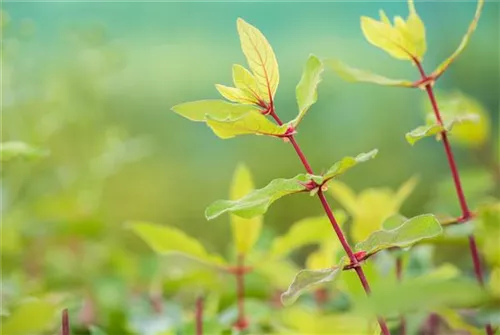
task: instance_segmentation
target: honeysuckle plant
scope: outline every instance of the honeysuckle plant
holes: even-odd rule
[[[413,0],[408,1],[409,14],[406,20],[399,16],[395,17],[393,25],[382,10],[380,13],[380,20],[367,17],[361,17],[361,26],[363,34],[369,43],[381,49],[396,59],[408,61],[417,68],[421,78],[415,81],[394,79],[390,79],[368,71],[356,69],[336,60],[325,61],[339,76],[348,81],[370,83],[379,85],[420,88],[426,91],[432,111],[432,118],[426,117],[427,123],[407,133],[406,138],[411,145],[424,137],[435,136],[442,141],[455,186],[457,196],[461,210],[461,214],[455,221],[459,223],[471,221],[474,216],[465,196],[456,162],[451,147],[449,137],[454,136],[455,131],[459,138],[464,134],[457,129],[466,129],[470,123],[484,123],[479,115],[473,111],[470,112],[467,104],[449,104],[443,103],[440,109],[434,90],[435,83],[464,50],[477,26],[484,4],[484,0],[478,0],[475,14],[457,49],[430,74],[426,73],[423,67],[423,59],[427,48],[425,27],[416,10]],[[469,235],[469,247],[473,262],[476,277],[479,283],[483,284],[484,282],[478,249],[474,235]],[[488,323],[485,328],[487,334],[493,334],[493,327]],[[457,110],[458,106],[467,108]],[[475,140],[472,136],[470,142]]]
[[[240,18],[236,22],[243,52],[247,59],[249,71],[239,65],[233,65],[233,77],[234,87],[216,85],[217,89],[226,100],[203,100],[179,104],[171,108],[174,112],[190,120],[205,123],[219,138],[228,139],[237,136],[250,134],[281,138],[293,146],[306,171],[291,178],[283,178],[275,179],[263,188],[254,190],[237,199],[219,200],[206,207],[205,215],[208,220],[214,219],[225,213],[245,219],[251,219],[264,214],[273,202],[287,195],[306,192],[313,196],[317,196],[345,254],[338,264],[331,264],[328,268],[312,270],[306,269],[298,272],[288,289],[282,294],[282,301],[286,304],[292,303],[305,291],[320,284],[334,281],[343,270],[354,270],[366,293],[370,294],[371,290],[361,264],[365,257],[387,248],[406,247],[418,241],[440,234],[441,228],[436,218],[430,214],[403,220],[389,229],[375,231],[358,245],[358,252],[354,251],[341,228],[324,194],[329,183],[356,165],[374,158],[377,153],[377,149],[351,157],[346,157],[334,164],[322,174],[315,174],[305,155],[294,137],[301,122],[311,107],[317,100],[317,87],[320,82],[324,63],[314,55],[309,56],[300,81],[295,89],[299,114],[292,120],[285,123],[278,116],[274,102],[274,98],[279,82],[279,73],[277,59],[270,44],[259,30]],[[378,319],[382,334],[389,334],[389,329],[383,317]]]

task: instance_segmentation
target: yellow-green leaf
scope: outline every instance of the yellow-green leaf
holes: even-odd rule
[[[326,239],[331,240],[332,234],[332,229],[328,217],[324,216],[306,218],[296,222],[291,226],[287,233],[274,239],[270,249],[270,257],[277,258],[283,258],[296,249],[309,244],[318,243]],[[335,217],[339,224],[343,224],[346,218],[344,211],[335,211]]]
[[[241,65],[235,64],[232,69],[233,80],[235,87],[249,94],[253,97],[257,103],[259,99],[259,92],[256,79],[253,74]]]
[[[447,324],[451,329],[456,330],[466,331],[470,335],[479,335],[484,334],[484,329],[480,329],[473,326],[464,320],[461,316],[457,311],[450,308],[442,308],[436,313],[442,317]]]
[[[299,113],[297,117],[291,122],[296,128],[309,109],[317,100],[317,88],[321,80],[321,75],[324,69],[321,61],[315,55],[310,55],[308,59],[300,80],[296,88],[296,96],[298,105]]]
[[[341,243],[334,239],[329,238],[322,241],[318,249],[315,251],[309,254],[306,260],[306,268],[309,270],[314,270],[323,269],[328,267],[335,263],[336,257],[337,252],[342,249]]]
[[[192,121],[205,122],[207,115],[214,119],[220,120],[229,119],[234,119],[240,117],[245,114],[256,110],[256,106],[233,104],[223,100],[201,100],[179,104],[173,107],[172,106],[172,111]]]
[[[301,294],[312,288],[325,283],[335,281],[342,272],[345,264],[345,257],[339,262],[338,266],[334,266],[330,268],[315,270],[302,270],[298,272],[287,290],[281,296],[282,303],[286,306],[293,304]]]
[[[262,216],[256,216],[250,219],[242,218],[233,214],[230,215],[233,238],[237,252],[241,254],[247,254],[252,248],[260,236],[263,218]],[[249,170],[244,164],[238,165],[234,174],[231,186],[230,197],[231,200],[236,200],[244,196],[254,190],[254,184]]]
[[[440,135],[443,131],[454,134],[454,129],[455,125],[464,124],[476,123],[480,120],[478,116],[473,114],[468,115],[463,115],[455,117],[452,119],[445,120],[443,125],[437,124],[429,124],[424,126],[420,126],[406,134],[405,137],[407,141],[410,145],[414,145],[418,141],[426,137],[435,136],[439,139]]]
[[[57,314],[57,307],[47,301],[35,299],[30,299],[20,304],[17,308],[16,307],[13,311],[5,320],[2,320],[2,334],[24,335],[39,334],[49,330],[54,327]]]
[[[240,135],[245,135],[249,134],[262,135],[281,137],[285,136],[289,128],[287,124],[279,126],[274,123],[257,111],[252,111],[237,118],[230,118],[223,120],[213,118],[209,115],[207,115],[207,124],[213,131],[216,135],[222,139],[228,139]]]
[[[205,212],[205,216],[209,220],[213,219],[227,212],[229,212],[244,218],[250,218],[264,214],[272,203],[282,197],[287,195],[304,191],[307,188],[303,185],[308,182],[309,178],[304,174],[299,174],[293,178],[287,179],[282,178],[273,180],[264,188],[255,190],[237,200],[219,200],[208,206]]]
[[[225,86],[226,85],[216,84],[215,86],[218,91],[222,96],[230,101],[237,103],[244,104],[249,104],[251,105],[256,103],[257,102],[255,98],[250,94],[249,93],[238,88]]]
[[[337,177],[358,164],[359,163],[365,162],[376,157],[378,150],[374,149],[369,152],[365,153],[358,154],[356,157],[352,157],[348,156],[343,158],[330,167],[327,172],[323,176],[323,180],[327,181],[333,178]]]
[[[466,47],[472,34],[477,27],[478,23],[484,4],[484,0],[478,0],[478,1],[474,17],[470,24],[466,33],[463,37],[457,49],[453,53],[453,54],[440,64],[432,74],[431,77],[437,78],[443,74],[449,66],[450,66]]]
[[[394,247],[399,247],[401,248],[410,246],[419,241],[437,236],[443,232],[442,228],[435,216],[431,214],[423,214],[409,219],[399,226],[391,230],[381,230],[373,232],[366,240],[357,244],[356,249],[364,251],[368,253],[373,253],[383,249]]]
[[[360,82],[369,83],[387,86],[413,87],[413,83],[407,80],[395,79],[387,78],[383,76],[368,71],[355,68],[349,66],[340,61],[334,59],[330,59],[324,61],[326,65],[330,67],[341,78],[346,81],[351,82]]]
[[[173,227],[145,222],[130,222],[127,227],[142,239],[158,254],[168,254],[172,252],[180,252],[203,260],[220,264],[224,264],[225,263],[221,257],[217,255],[212,255],[208,253],[201,243],[192,237],[189,236],[181,230]]]
[[[452,140],[458,144],[469,147],[478,147],[484,144],[488,139],[491,133],[491,122],[488,111],[480,102],[473,98],[458,91],[448,93],[439,92],[436,96],[438,101],[442,119],[445,123],[450,122],[457,118],[470,119],[475,122],[456,122],[453,126],[453,133]],[[430,103],[426,100],[425,110],[427,123],[435,123],[435,117]]]
[[[337,180],[332,180],[329,184],[328,192],[350,213],[355,213],[357,207],[357,203],[356,195],[352,189],[347,185]]]
[[[271,46],[263,34],[259,30],[242,19],[238,18],[237,23],[237,27],[240,38],[241,46],[243,52],[247,60],[250,69],[255,77],[260,98],[266,102],[271,102],[276,92],[279,82],[279,73],[278,64],[275,55]]]
[[[48,155],[50,151],[36,148],[26,143],[18,141],[0,142],[0,161],[3,162],[18,158],[24,158],[28,159],[37,158],[43,157]]]

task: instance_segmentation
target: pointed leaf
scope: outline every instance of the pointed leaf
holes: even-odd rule
[[[256,103],[256,101],[254,97],[250,94],[238,88],[230,87],[224,85],[216,84],[216,88],[218,91],[222,96],[230,101],[237,103],[244,104],[248,104],[252,105],[252,104]]]
[[[437,236],[441,234],[443,229],[433,214],[425,214],[411,218],[398,227],[391,230],[380,230],[373,233],[364,241],[357,244],[356,249],[365,251],[367,253],[373,253],[383,249],[394,247],[398,247],[401,248],[410,246],[419,241]]]
[[[256,111],[256,106],[233,104],[223,100],[201,100],[179,104],[173,107],[172,110],[176,113],[192,121],[205,122],[207,114],[214,119],[222,120],[227,118],[232,119],[237,118],[251,111]]]
[[[434,124],[427,125],[418,127],[405,135],[406,140],[410,145],[414,145],[415,143],[423,138],[438,135],[444,131],[451,133],[455,125],[462,124],[479,122],[479,117],[476,115],[470,114],[472,115],[466,115],[458,116],[452,119],[444,121],[444,125]]]
[[[402,32],[405,38],[410,44],[417,59],[422,60],[427,48],[426,43],[425,26],[421,19],[417,14],[413,0],[408,0],[409,11],[409,15],[406,22],[405,28]]]
[[[231,213],[244,218],[252,218],[256,216],[264,214],[272,203],[282,197],[287,195],[304,191],[306,188],[303,184],[309,180],[305,174],[300,174],[295,177],[290,179],[275,179],[262,189],[258,189],[237,200],[219,200],[208,206],[205,212],[205,216],[209,220],[213,219],[227,212]]]
[[[450,66],[466,47],[472,34],[477,27],[481,12],[484,5],[484,0],[478,0],[475,14],[473,19],[468,28],[467,32],[463,37],[457,49],[453,53],[453,54],[440,64],[432,74],[431,77],[437,78],[443,74],[449,66]]]
[[[131,222],[126,225],[130,229],[141,238],[158,254],[167,254],[171,252],[181,252],[206,261],[222,264],[224,263],[223,259],[217,255],[210,255],[199,241],[185,234],[182,230],[172,227],[145,222]]]
[[[370,83],[387,86],[413,87],[413,83],[407,80],[393,79],[387,78],[377,74],[368,71],[355,68],[349,66],[337,60],[331,59],[324,62],[344,80],[350,82],[361,82]]]
[[[275,55],[271,46],[265,37],[259,30],[242,19],[238,18],[237,23],[237,27],[240,38],[241,48],[247,59],[248,64],[256,80],[260,98],[267,103],[272,101],[278,86],[279,80],[279,75],[278,64]]]
[[[3,162],[18,158],[27,158],[27,159],[44,157],[48,155],[50,151],[36,148],[26,143],[17,141],[11,141],[9,142],[4,142],[0,143],[0,161]]]
[[[360,154],[355,157],[350,157],[350,156],[342,158],[341,160],[337,162],[323,175],[323,179],[326,181],[339,176],[359,163],[365,162],[376,157],[379,150],[375,149],[369,152]]]
[[[259,92],[256,79],[253,74],[241,65],[235,64],[232,69],[233,80],[235,87],[249,94],[253,97],[257,103],[259,99]]]
[[[245,135],[250,134],[282,137],[286,135],[289,128],[287,124],[281,125],[282,126],[276,125],[258,111],[253,111],[237,118],[229,118],[224,120],[220,120],[213,118],[209,115],[207,115],[207,124],[213,131],[216,135],[222,139],[228,139],[240,135]]]
[[[406,60],[410,59],[409,51],[404,49],[404,42],[401,35],[396,28],[392,27],[389,22],[384,21],[386,17],[383,13],[384,23],[365,16],[361,16],[361,26],[363,34],[369,43],[387,52],[393,57],[397,59]]]
[[[296,95],[299,111],[299,115],[291,122],[296,128],[309,109],[317,100],[317,88],[321,80],[321,75],[324,69],[321,61],[315,55],[310,55],[308,59],[300,80],[296,88]]]
[[[306,218],[294,223],[288,231],[287,233],[274,239],[271,246],[270,257],[277,258],[283,258],[296,249],[306,245],[320,242],[331,237],[331,225],[327,216],[316,217]],[[345,221],[346,217],[345,213],[342,211],[335,211],[335,217],[340,225]]]
[[[233,214],[230,215],[233,239],[236,249],[239,254],[247,254],[252,248],[257,241],[260,235],[263,220],[262,216],[257,216],[250,219],[242,218]],[[236,200],[244,196],[254,190],[254,186],[251,174],[247,167],[241,163],[236,169],[233,178],[230,195],[230,200]]]
[[[384,230],[391,230],[399,228],[402,225],[409,219],[400,214],[395,214],[386,219],[382,224],[383,231]]]
[[[316,287],[321,284],[335,281],[343,270],[345,259],[344,257],[338,266],[330,268],[318,270],[302,270],[297,273],[293,281],[287,290],[281,296],[282,303],[286,306],[293,304],[298,298],[302,294],[307,290],[313,287]]]

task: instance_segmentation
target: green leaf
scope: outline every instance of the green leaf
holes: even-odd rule
[[[362,153],[356,156],[357,157],[352,157],[348,156],[343,158],[330,167],[328,171],[323,175],[323,180],[326,181],[339,176],[359,163],[365,162],[376,157],[379,150],[375,149],[367,153]]]
[[[425,137],[436,136],[434,135],[440,134],[443,130],[444,132],[444,128],[442,125],[436,124],[430,124],[432,125],[428,125],[420,126],[407,133],[405,136],[406,141],[411,145],[413,145],[418,141]]]
[[[243,91],[251,93],[257,101],[259,99],[257,83],[256,79],[253,74],[241,65],[235,64],[232,69],[233,80],[235,87]]]
[[[300,174],[290,179],[275,179],[262,189],[258,189],[237,200],[219,200],[208,206],[204,214],[209,221],[227,212],[231,213],[244,218],[252,218],[256,216],[264,214],[272,203],[282,197],[287,195],[304,191],[306,188],[303,184],[309,180],[305,174]]]
[[[388,317],[409,313],[421,311],[426,311],[430,312],[444,307],[459,308],[477,307],[491,301],[487,291],[474,281],[461,279],[435,280],[420,279],[408,279],[396,285],[390,282],[379,281],[376,285],[373,285],[372,293],[369,297],[361,295],[355,297],[354,311],[359,314],[369,317],[377,316]]]
[[[234,119],[229,118],[224,120],[218,120],[213,118],[209,115],[207,115],[207,125],[213,130],[216,135],[222,139],[228,139],[240,135],[245,135],[250,134],[283,137],[287,133],[288,125],[286,124],[280,126],[275,124],[272,122],[258,111],[252,111],[242,116]]]
[[[258,101],[247,91],[245,91],[238,88],[225,86],[226,85],[215,84],[216,88],[221,95],[225,98],[233,102],[244,104],[254,104]]]
[[[263,220],[262,216],[257,216],[250,219],[242,218],[235,215],[230,215],[233,239],[236,249],[239,254],[247,254],[252,248],[257,241],[260,235]],[[254,190],[254,186],[251,174],[248,168],[243,164],[239,164],[236,169],[231,186],[230,196],[231,200],[236,200],[244,196]]]
[[[481,12],[484,5],[484,0],[478,0],[475,14],[470,24],[466,33],[463,37],[457,49],[453,53],[453,54],[440,64],[432,74],[431,77],[436,78],[440,77],[446,70],[450,66],[466,47],[472,34],[477,27]]]
[[[249,67],[253,74],[257,84],[257,88],[259,92],[259,97],[266,102],[271,102],[276,92],[279,82],[279,74],[278,63],[273,50],[271,46],[260,30],[238,17],[237,22],[237,27],[240,39],[242,51],[246,57]]]
[[[409,219],[400,214],[395,214],[386,219],[382,224],[382,228],[385,230],[392,230],[398,228],[405,222]]]
[[[459,124],[474,123],[479,121],[477,115],[469,114],[471,115],[466,115],[458,116],[454,118],[449,120],[445,120],[443,125],[436,124],[432,124],[418,127],[405,135],[406,140],[410,145],[414,145],[418,141],[425,137],[440,135],[444,131],[451,133],[455,126]]]
[[[321,80],[321,75],[324,69],[321,61],[315,55],[310,55],[308,59],[300,80],[296,88],[296,95],[299,112],[298,116],[291,122],[296,128],[309,109],[317,100],[317,88]]]
[[[200,286],[216,284],[220,281],[219,275],[222,275],[227,273],[224,265],[227,263],[218,262],[214,262],[209,259],[197,257],[195,257],[189,254],[177,251],[172,251],[162,255],[161,271],[171,279],[178,278],[182,278],[184,286],[190,286],[191,280],[186,277],[190,275],[192,279],[192,283],[196,286]],[[213,275],[217,275],[217,277],[213,277]]]
[[[360,82],[369,83],[387,86],[413,87],[413,82],[406,80],[392,79],[373,73],[369,71],[359,69],[351,67],[338,60],[330,59],[330,60],[323,61],[335,72],[344,80],[350,82]]]
[[[24,302],[13,311],[10,316],[3,320],[1,329],[3,334],[28,335],[36,333],[42,333],[50,329],[54,324],[55,318],[58,312],[56,306],[46,301],[35,299],[31,299]]]
[[[326,239],[331,239],[331,225],[327,216],[321,216],[317,217],[306,218],[294,223],[288,231],[287,233],[274,239],[270,249],[270,257],[275,258],[283,258],[296,249],[309,244],[318,243]],[[342,211],[335,211],[335,217],[340,225],[345,221],[346,217],[345,213]]]
[[[340,265],[331,268],[318,270],[302,270],[298,272],[286,292],[281,295],[281,300],[283,305],[288,306],[294,303],[298,298],[302,294],[307,290],[322,284],[335,281],[343,270],[345,258],[340,261]]]
[[[106,333],[101,329],[96,326],[91,326],[89,327],[90,335],[106,335]]]
[[[176,105],[177,106],[172,107],[172,111],[192,121],[206,122],[207,115],[214,119],[220,120],[237,118],[251,111],[255,111],[257,107],[248,105],[233,104],[223,100],[200,100],[198,101],[188,102]]]
[[[422,240],[434,237],[442,233],[442,228],[435,216],[431,214],[423,214],[409,219],[397,228],[390,230],[380,230],[373,233],[364,241],[357,244],[356,249],[364,251],[368,253],[373,253],[383,249],[394,247],[398,247],[401,248],[410,246],[415,243]]]
[[[28,159],[44,157],[48,155],[50,151],[36,148],[26,143],[17,141],[11,141],[9,142],[4,142],[0,143],[0,161],[3,162],[18,158],[26,158]]]
[[[182,231],[176,228],[167,226],[144,222],[131,222],[126,226],[141,238],[158,254],[167,254],[174,251],[179,252],[210,262],[221,264],[225,263],[221,257],[217,255],[210,255],[199,241],[187,235]]]

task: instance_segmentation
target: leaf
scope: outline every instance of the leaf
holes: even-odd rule
[[[356,213],[357,203],[356,195],[354,192],[348,185],[337,180],[332,180],[329,184],[328,192],[350,213]]]
[[[470,24],[466,33],[463,37],[457,49],[453,53],[453,54],[440,64],[432,74],[431,77],[438,79],[446,70],[450,66],[466,47],[472,34],[477,27],[481,12],[484,5],[484,0],[478,0],[475,14],[473,19]]]
[[[309,178],[304,174],[300,174],[290,179],[275,179],[262,189],[258,189],[237,200],[219,200],[208,206],[204,214],[209,221],[227,212],[232,213],[243,218],[252,218],[256,216],[264,214],[272,203],[282,197],[287,195],[304,191],[307,188],[302,184],[307,182]]]
[[[242,19],[238,18],[237,23],[237,27],[240,38],[241,46],[243,52],[247,60],[249,67],[253,74],[256,80],[260,98],[266,102],[272,102],[279,83],[279,73],[278,64],[275,55],[271,46],[265,37],[259,30]]]
[[[89,327],[90,335],[106,335],[106,333],[101,329],[96,326],[91,326]]]
[[[233,102],[239,103],[242,104],[254,104],[257,102],[253,96],[249,93],[242,90],[238,88],[230,87],[224,85],[216,84],[216,88],[221,95],[225,98]]]
[[[349,66],[340,61],[334,59],[330,59],[330,60],[323,61],[335,72],[344,80],[350,82],[360,82],[369,83],[387,86],[413,87],[413,83],[407,80],[393,79],[387,78],[383,76],[368,71],[355,68]]]
[[[141,238],[158,254],[167,254],[171,252],[179,252],[210,262],[221,264],[225,263],[221,257],[217,255],[210,255],[199,241],[187,235],[182,231],[176,228],[167,226],[144,222],[129,222],[127,225],[133,232]]]
[[[398,228],[408,220],[409,219],[400,214],[395,214],[386,219],[382,224],[382,228],[385,230],[391,230],[396,229]]]
[[[284,306],[288,306],[294,303],[298,298],[302,294],[307,290],[313,287],[315,287],[321,284],[334,281],[338,278],[339,274],[342,273],[345,260],[345,257],[340,261],[339,266],[326,269],[316,270],[302,270],[298,272],[293,281],[289,287],[286,292],[281,295],[281,300]]]
[[[298,116],[291,122],[296,128],[309,109],[317,100],[317,88],[321,80],[321,75],[324,69],[321,61],[315,55],[310,55],[308,59],[300,80],[296,88],[296,95],[299,112]]]
[[[306,260],[306,269],[312,270],[323,269],[335,264],[336,256],[339,250],[343,249],[342,248],[341,244],[337,241],[331,238],[323,240],[317,250],[309,254]]]
[[[441,316],[449,327],[454,330],[459,330],[466,331],[470,335],[480,335],[484,333],[484,330],[475,327],[469,324],[460,316],[459,312],[449,308],[443,308],[436,313]]]
[[[241,65],[235,64],[232,68],[233,80],[235,87],[241,90],[252,94],[257,102],[259,98],[258,91],[257,82],[253,74]]]
[[[324,216],[306,218],[296,222],[291,226],[287,233],[274,239],[274,240],[270,248],[270,257],[275,258],[283,258],[285,257],[294,250],[306,245],[320,242],[326,239],[331,239],[331,225],[328,217]],[[341,211],[336,211],[335,216],[339,224],[341,224],[345,221],[346,217],[345,213]]]
[[[413,145],[417,142],[425,137],[435,136],[435,135],[439,134],[444,131],[444,127],[442,125],[438,124],[432,124],[430,125],[420,126],[407,133],[406,132],[405,138],[407,142],[411,145]]]
[[[54,324],[55,318],[58,312],[56,306],[46,301],[35,299],[30,299],[20,304],[16,309],[14,309],[10,316],[3,320],[1,329],[3,334],[30,335],[36,333],[42,333],[50,329]]]
[[[224,120],[218,120],[213,118],[209,115],[207,115],[207,124],[213,131],[216,135],[222,139],[228,139],[240,135],[245,135],[250,134],[282,137],[286,135],[288,130],[288,125],[286,124],[280,126],[275,124],[259,112],[257,111],[252,111],[242,116],[234,119],[229,118]]]
[[[182,278],[182,286],[193,286],[213,288],[214,287],[222,284],[220,281],[220,275],[223,275],[227,273],[223,262],[217,263],[206,259],[193,256],[189,254],[177,251],[172,251],[163,254],[161,258],[162,262],[161,271],[172,280],[176,278]]]
[[[451,133],[455,125],[461,124],[478,122],[479,118],[475,115],[466,115],[458,116],[450,120],[445,121],[443,125],[436,124],[432,124],[418,127],[405,135],[406,140],[410,145],[414,145],[418,141],[425,137],[428,137],[438,135],[444,131]]]
[[[3,162],[18,158],[24,158],[28,159],[46,157],[50,151],[36,148],[26,143],[17,141],[11,141],[9,142],[4,142],[0,143],[0,161]]]
[[[214,119],[220,120],[237,118],[250,112],[256,110],[256,106],[233,104],[223,100],[201,100],[179,104],[173,107],[172,106],[172,111],[192,121],[205,122],[207,114]]]
[[[247,254],[252,248],[258,239],[260,235],[263,220],[262,216],[257,216],[250,219],[242,218],[235,215],[230,215],[233,238],[236,249],[239,254]],[[254,186],[251,174],[247,167],[243,164],[239,164],[236,169],[231,186],[230,197],[231,200],[236,200],[244,196],[254,190]]]
[[[380,230],[373,233],[364,241],[357,244],[356,249],[365,251],[367,253],[373,253],[383,249],[394,247],[398,247],[400,248],[407,247],[421,240],[437,236],[442,233],[442,228],[437,219],[431,214],[424,214],[409,219],[397,228],[390,230]]]
[[[371,159],[375,158],[379,150],[375,149],[367,153],[362,153],[354,157],[350,157],[350,156],[342,158],[341,160],[337,162],[331,167],[329,169],[323,176],[323,180],[326,181],[339,176],[359,163],[365,162]]]
[[[418,181],[418,177],[414,176],[410,178],[402,185],[400,187],[397,191],[395,198],[398,209],[399,208],[414,190]]]
[[[430,312],[438,309],[447,307],[454,308],[462,308],[475,307],[488,303],[491,299],[486,291],[474,281],[461,279],[435,280],[426,280],[418,279],[408,279],[396,285],[390,282],[378,281],[377,285],[373,285],[372,293],[369,297],[361,295],[355,297],[354,312],[360,315],[371,317],[377,315],[383,317],[388,317],[421,311],[426,311]]]

